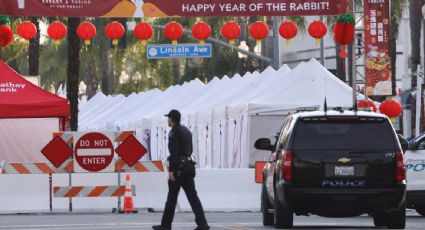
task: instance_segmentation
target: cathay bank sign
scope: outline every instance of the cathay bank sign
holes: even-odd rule
[[[0,83],[0,93],[16,93],[19,91],[17,90],[24,89],[26,86],[26,84],[16,83],[8,82]]]

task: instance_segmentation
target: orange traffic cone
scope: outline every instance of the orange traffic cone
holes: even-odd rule
[[[122,211],[124,213],[137,213],[137,210],[135,210],[133,202],[132,193],[132,191],[130,179],[130,175],[126,175],[125,193],[124,196],[124,203]]]

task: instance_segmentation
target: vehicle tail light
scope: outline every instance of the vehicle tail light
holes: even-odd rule
[[[292,167],[293,151],[291,150],[287,150],[282,152],[283,156],[283,168],[282,166],[283,179],[287,181],[291,181],[293,176],[292,173]]]
[[[396,152],[396,162],[397,166],[396,173],[396,179],[399,183],[400,182],[406,179],[406,168],[405,166],[403,152],[400,150]]]

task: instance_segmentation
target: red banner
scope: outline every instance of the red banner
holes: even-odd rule
[[[364,4],[365,18],[364,16],[365,32],[365,45],[366,55],[365,59],[366,65],[366,89],[367,95],[374,96],[387,96],[392,95],[392,79],[390,50],[390,19],[389,0],[365,0]]]
[[[178,16],[182,17],[189,16],[195,17],[212,16],[278,16],[297,15],[301,16],[306,15],[333,15],[346,13],[351,0],[237,0],[239,1],[231,0],[0,0],[0,14],[14,16],[45,16],[62,17],[60,16],[75,17],[161,17]]]

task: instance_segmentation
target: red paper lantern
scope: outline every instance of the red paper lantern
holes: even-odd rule
[[[222,36],[229,40],[230,45],[234,45],[235,44],[235,40],[239,37],[241,33],[241,29],[238,23],[234,21],[230,21],[223,25],[221,32]]]
[[[362,100],[364,101],[358,101],[357,103],[357,107],[360,108],[371,108],[373,112],[376,112],[377,109],[375,104],[371,101],[367,100]]]
[[[77,34],[80,38],[84,40],[85,45],[89,45],[91,44],[91,40],[96,34],[96,27],[91,23],[86,21],[86,22],[81,23],[77,28]]]
[[[17,31],[19,35],[19,36],[26,40],[27,42],[31,39],[35,37],[37,33],[37,29],[36,27],[32,22],[28,21],[23,21],[25,22],[21,22],[18,26]]]
[[[200,41],[200,44],[205,44],[205,40],[211,35],[211,28],[209,24],[204,22],[198,22],[192,26],[192,33],[193,37],[194,37]]]
[[[164,35],[165,35],[167,39],[171,40],[173,45],[177,45],[177,40],[183,36],[183,28],[181,24],[177,22],[174,21],[167,23],[164,29]]]
[[[339,16],[336,23],[333,28],[334,32],[334,38],[336,43],[340,44],[340,51],[339,55],[342,59],[347,57],[346,49],[346,45],[352,43],[354,38],[354,29],[355,31],[354,24],[355,22],[353,17],[350,15],[342,15],[340,16]]]
[[[283,38],[287,40],[287,43],[289,43],[291,39],[292,39],[296,36],[298,32],[298,28],[296,24],[290,21],[286,21],[280,25],[279,29],[279,33]]]
[[[266,23],[259,21],[252,23],[249,28],[250,35],[254,38],[256,39],[257,43],[259,43],[259,42],[267,37],[269,33],[269,29]]]
[[[327,31],[327,27],[326,26],[322,21],[316,20],[309,25],[308,29],[309,35],[316,39],[316,43],[319,44],[321,38],[326,35]]]
[[[117,46],[118,44],[118,40],[122,38],[125,34],[125,29],[123,25],[119,22],[117,21],[113,21],[109,23],[108,23],[105,29],[105,33],[108,38],[112,40],[112,45]]]
[[[401,104],[397,101],[393,99],[387,99],[380,105],[379,109],[381,113],[386,115],[391,118],[394,118],[400,116],[402,112],[402,108]]]
[[[13,32],[9,26],[7,25],[1,25],[0,28],[0,45],[1,47],[5,47],[9,45],[9,44],[13,42]]]
[[[134,30],[134,35],[138,40],[142,42],[143,45],[145,45],[147,41],[148,40],[153,36],[154,32],[153,28],[150,24],[145,22],[138,23]]]
[[[62,39],[66,36],[67,32],[67,28],[62,22],[58,21],[53,21],[48,27],[48,28],[47,32],[50,38],[54,39],[54,42],[56,46],[60,44],[61,39]]]

